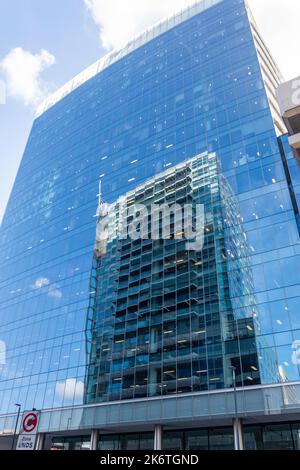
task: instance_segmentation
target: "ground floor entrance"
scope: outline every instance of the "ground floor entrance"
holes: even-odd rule
[[[48,450],[91,450],[91,446],[95,449],[104,451],[117,450],[153,450],[155,447],[155,431],[147,432],[123,432],[118,434],[114,433],[108,434],[97,430],[94,434],[94,440],[96,434],[96,440],[93,444],[93,436],[89,433],[74,436],[56,435],[46,435],[44,438],[43,449]],[[161,450],[189,450],[193,451],[210,450],[234,450],[236,446],[233,426],[231,427],[217,427],[185,429],[167,429],[161,428]],[[300,450],[300,422],[295,422],[291,423],[275,423],[248,425],[242,425],[242,434],[243,444],[242,448],[245,450]]]

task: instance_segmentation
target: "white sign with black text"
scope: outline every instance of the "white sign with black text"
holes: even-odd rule
[[[16,450],[35,450],[35,446],[37,434],[39,419],[39,413],[34,411],[29,412],[25,412],[22,419],[22,424],[20,433],[17,444]]]

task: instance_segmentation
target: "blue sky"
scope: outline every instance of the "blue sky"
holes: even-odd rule
[[[113,48],[120,47],[133,36],[160,19],[180,8],[194,2],[193,0],[0,0],[0,79],[6,83],[7,92],[6,105],[0,104],[0,221],[1,221],[32,124],[36,106],[38,102],[96,60]],[[298,58],[300,0],[249,0],[260,28],[287,79],[300,74],[300,62]],[[119,10],[119,15],[114,14]]]
[[[97,29],[93,22],[90,18],[82,0],[0,0],[0,60],[6,56],[13,48],[20,47],[35,54],[44,48],[56,57],[56,64],[48,68],[43,75],[49,84],[49,88],[54,89],[70,79],[81,70],[96,60],[104,53],[99,42]],[[34,107],[23,104],[22,100],[8,96],[5,107],[0,105],[0,136],[1,140],[0,155],[1,170],[0,175],[0,221],[25,147],[34,116]]]

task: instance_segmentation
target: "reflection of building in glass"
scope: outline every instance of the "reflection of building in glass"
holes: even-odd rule
[[[109,207],[104,204],[100,204],[98,226],[102,226],[95,245],[89,315],[87,327],[88,367],[86,382],[86,402],[113,400],[206,390],[232,386],[232,366],[236,366],[238,383],[248,385],[260,383],[257,336],[259,326],[255,314],[255,302],[248,244],[242,224],[237,201],[227,181],[221,173],[216,155],[205,153],[165,171],[127,194]],[[203,204],[205,209],[204,246],[200,251],[186,250],[186,239],[177,239],[175,218],[171,219],[171,232],[168,239],[152,240],[150,231],[143,240],[119,239],[116,227],[123,205],[128,208],[138,204],[150,207],[154,204],[182,205],[190,204],[195,208],[197,204]],[[110,232],[109,241],[100,240],[104,228]],[[161,214],[161,230],[168,219]],[[241,306],[240,299],[246,304]]]

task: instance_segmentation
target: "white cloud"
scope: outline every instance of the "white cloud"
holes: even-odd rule
[[[0,80],[0,105],[5,105],[6,103],[6,85],[4,81],[2,80]]]
[[[70,378],[72,379],[68,379],[64,382],[57,382],[56,385],[56,393],[59,397],[63,397],[66,400],[79,400],[83,398],[84,390],[84,383],[81,381],[77,381],[76,379]]]
[[[158,21],[191,4],[195,3],[195,0],[100,0],[84,0],[85,4],[92,16],[100,31],[100,38],[102,46],[108,50],[122,47],[136,35],[140,33]]]
[[[101,44],[107,50],[119,48],[123,46],[135,36],[165,17],[195,2],[194,0],[97,0],[83,0],[99,30]],[[300,67],[297,57],[299,56],[298,47],[300,4],[299,0],[289,0],[285,2],[281,0],[248,0],[258,24],[261,33],[287,79],[300,75]]]
[[[36,107],[45,97],[49,92],[48,85],[41,77],[42,72],[47,68],[51,66],[55,63],[55,57],[45,49],[41,50],[38,54],[34,54],[19,47],[11,50],[0,62],[0,70],[3,74],[5,78],[7,87],[7,94],[23,102],[24,104]]]

